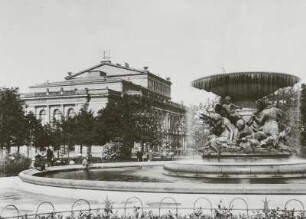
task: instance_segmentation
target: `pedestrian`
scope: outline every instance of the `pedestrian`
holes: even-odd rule
[[[148,162],[152,161],[153,159],[153,153],[151,149],[150,149],[148,153]]]
[[[82,162],[82,165],[85,166],[86,170],[88,168],[89,162],[88,164],[88,159],[89,158],[85,157]]]
[[[140,162],[142,158],[142,154],[140,150],[138,150],[136,154],[137,160],[139,162]]]
[[[140,161],[143,161],[143,152],[144,151],[140,150]]]
[[[38,152],[35,157],[34,167],[38,168],[37,169],[38,171],[40,167],[40,171],[45,171],[45,162],[42,154],[41,156]]]
[[[47,165],[49,166],[53,166],[53,157],[54,157],[52,149],[51,150],[50,145],[47,150]]]

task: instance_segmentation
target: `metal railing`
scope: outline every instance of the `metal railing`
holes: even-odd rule
[[[16,205],[10,204],[3,207],[0,212],[0,219],[16,218],[19,219],[48,219],[69,219],[73,218],[86,219],[96,218],[94,219],[114,218],[118,219],[122,218],[137,219],[141,218],[146,219],[169,218],[196,218],[200,219],[209,218],[230,218],[228,219],[243,218],[247,219],[256,218],[284,218],[288,219],[299,218],[305,218],[305,208],[303,202],[297,199],[289,199],[281,209],[280,205],[277,209],[269,209],[267,205],[260,209],[255,209],[249,208],[249,204],[244,198],[236,197],[229,201],[228,206],[224,203],[220,202],[214,206],[211,200],[205,197],[199,197],[192,203],[192,207],[188,207],[180,206],[178,202],[172,197],[168,196],[161,198],[156,207],[144,207],[143,202],[139,197],[133,196],[126,199],[123,207],[113,207],[108,199],[104,201],[104,205],[98,208],[92,208],[90,202],[85,199],[79,199],[74,201],[71,206],[70,210],[62,211],[56,211],[54,204],[48,201],[44,201],[38,204],[35,213],[29,214],[20,214],[20,211]],[[40,209],[43,205],[47,206],[51,206],[51,211],[39,213]],[[81,203],[86,204],[88,208],[76,209],[74,208]],[[243,203],[238,207],[234,207],[234,203]],[[289,204],[294,205],[294,208],[290,209],[288,208]],[[9,215],[4,216],[5,211],[9,211]],[[163,214],[162,210],[166,210]]]

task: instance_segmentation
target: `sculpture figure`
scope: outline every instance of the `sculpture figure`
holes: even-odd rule
[[[226,114],[224,116],[228,118],[231,122],[232,124],[236,124],[236,123],[240,118],[241,120],[241,116],[239,116],[236,112],[237,109],[241,109],[243,108],[239,106],[232,103],[232,100],[230,96],[226,96],[224,100],[224,104],[223,102],[222,107],[223,108]]]
[[[202,119],[208,119],[210,123],[210,127],[211,126],[209,139],[206,144],[205,143],[204,149],[208,149],[210,148],[219,155],[222,147],[226,148],[232,145],[234,134],[234,127],[231,123],[227,118],[222,116],[218,113],[220,109],[220,105],[217,104],[215,108],[215,112],[206,114],[202,114]]]
[[[246,153],[263,152],[273,150],[286,151],[290,153],[294,151],[289,147],[283,144],[279,144],[280,139],[283,139],[289,132],[289,128],[281,132],[279,130],[279,121],[282,114],[281,110],[272,104],[265,100],[257,100],[257,111],[252,115],[251,119],[247,122],[233,110],[239,106],[230,103],[230,99],[228,96],[226,104],[220,105],[221,104],[216,104],[214,112],[202,114],[202,119],[206,119],[209,120],[210,126],[210,135],[207,142],[204,147],[204,151],[211,150],[217,153],[219,158],[222,151],[226,151],[238,153]]]
[[[274,146],[278,145],[279,137],[279,120],[282,114],[280,109],[276,107],[272,104],[267,101],[263,101],[263,106],[264,108],[259,116],[255,115],[253,115],[253,119],[259,124],[262,126],[262,130],[267,136],[271,136],[272,137]]]

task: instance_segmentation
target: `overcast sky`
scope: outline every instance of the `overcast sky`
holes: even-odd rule
[[[173,83],[172,96],[174,101],[179,102],[183,101],[187,105],[200,102],[207,94],[203,91],[198,91],[190,86],[191,81],[200,77],[224,72],[247,71],[268,71],[290,73],[301,77],[305,82],[306,58],[306,1],[300,0],[178,0],[95,0],[88,1],[81,0],[0,0],[0,86],[19,86],[22,92],[28,92],[28,86],[43,82],[63,80],[68,71],[75,72],[99,63],[102,59],[104,50],[110,51],[111,61],[117,63],[129,63],[131,67],[138,68],[148,65],[150,71],[165,78],[170,77]]]

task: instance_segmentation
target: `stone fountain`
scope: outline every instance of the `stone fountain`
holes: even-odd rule
[[[300,79],[295,76],[281,73],[265,72],[237,72],[210,76],[201,78],[192,82],[193,87],[214,93],[222,98],[228,96],[232,97],[234,106],[241,106],[241,108],[236,110],[240,116],[235,122],[231,121],[233,130],[238,130],[237,120],[243,120],[247,125],[250,119],[256,117],[258,123],[262,122],[263,131],[259,126],[258,133],[248,135],[236,141],[228,140],[224,141],[214,133],[212,134],[213,138],[203,148],[203,159],[195,161],[193,160],[175,162],[164,165],[164,174],[173,176],[186,177],[213,178],[263,178],[267,179],[272,178],[298,178],[306,176],[306,161],[299,158],[294,158],[294,150],[292,145],[284,145],[279,142],[281,134],[277,130],[277,135],[265,130],[269,119],[258,121],[261,116],[267,112],[274,112],[278,111],[276,106],[266,104],[266,108],[260,110],[256,108],[256,101],[282,88],[294,86]],[[218,112],[213,112],[205,116],[211,121],[220,120],[224,121],[222,117],[228,117],[228,122],[231,118]],[[262,139],[253,137],[262,132],[266,136]],[[274,126],[279,124],[274,120]],[[284,137],[287,133],[282,131]],[[215,125],[212,121],[210,124]]]

